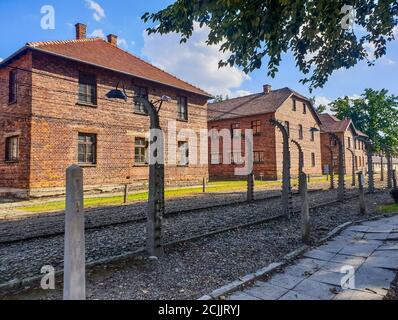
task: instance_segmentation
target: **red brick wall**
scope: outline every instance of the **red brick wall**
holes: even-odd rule
[[[183,128],[195,130],[199,139],[199,129],[207,129],[207,100],[202,97],[145,81],[132,78],[108,71],[34,52],[30,59],[33,69],[33,74],[25,72],[23,76],[32,80],[33,85],[27,97],[32,96],[31,101],[23,103],[26,115],[32,112],[31,125],[24,124],[21,140],[21,161],[13,166],[2,163],[0,168],[3,173],[2,184],[12,187],[30,188],[33,193],[55,188],[63,188],[65,171],[68,166],[77,162],[77,144],[78,132],[97,134],[97,165],[84,168],[84,186],[111,186],[130,182],[135,185],[147,185],[148,167],[134,165],[134,137],[145,137],[149,128],[149,117],[135,114],[132,99],[127,102],[111,100],[105,94],[115,87],[119,80],[123,80],[127,91],[131,93],[134,85],[148,87],[150,99],[158,99],[162,95],[169,95],[173,101],[164,103],[160,112],[161,124],[167,139],[167,125],[169,120],[176,121],[177,117],[177,96],[187,96],[189,105],[188,122],[177,121],[177,132]],[[166,166],[166,183],[172,185],[197,183],[208,176],[207,165],[193,164],[186,167]],[[96,108],[77,105],[78,79],[79,70],[97,75],[98,104]],[[8,93],[8,85],[1,90],[1,109],[7,109],[5,98]],[[13,177],[16,171],[25,173],[23,181],[11,179],[9,173],[11,169]],[[11,120],[11,127],[5,131],[11,131],[21,127],[15,120]],[[4,156],[2,144],[0,156]]]
[[[355,147],[354,138],[355,136],[351,128],[343,133],[337,133],[337,135],[344,144],[345,156],[345,168],[346,174],[351,175],[352,173],[352,153],[346,149],[350,146],[348,140],[349,138],[351,142],[351,148],[354,152],[357,159],[355,167],[355,171],[361,171],[366,172],[367,168],[367,157],[366,153],[365,146],[362,142],[357,142]],[[324,145],[330,145],[330,137],[328,133],[321,133],[322,160],[322,165],[323,169],[326,164],[330,165],[331,161],[331,157],[329,149]],[[331,147],[333,151],[334,165],[334,172],[337,173],[338,171],[338,146]]]
[[[293,139],[299,143],[302,148],[304,155],[304,172],[312,176],[318,176],[322,174],[321,150],[320,145],[320,131],[314,133],[314,141],[311,140],[311,134],[310,129],[315,128],[319,130],[319,126],[316,117],[308,105],[308,101],[305,101],[297,97],[293,97],[296,101],[296,111],[293,111],[293,98],[287,99],[277,111],[275,115],[276,119],[284,123],[288,120],[290,129],[290,139]],[[277,130],[276,135],[276,146],[278,179],[282,179],[283,164],[282,160],[283,142],[283,138],[280,130]],[[298,147],[290,141],[291,171],[291,177],[298,177],[299,165],[298,167],[299,157]],[[303,129],[303,139],[299,140],[299,125],[301,125]],[[315,156],[315,166],[312,165],[312,152]],[[306,113],[304,113],[303,105],[304,101],[307,104]]]
[[[282,122],[289,121],[290,127],[290,138],[296,140],[302,145],[305,161],[304,172],[314,175],[322,175],[321,163],[320,132],[315,133],[314,141],[311,141],[310,128],[315,127],[319,129],[315,116],[307,106],[307,113],[303,114],[301,105],[303,101],[297,98],[297,111],[293,111],[293,99],[286,100],[276,113],[272,113],[232,119],[215,121],[211,121],[207,124],[210,130],[213,126],[219,130],[223,128],[229,129],[233,123],[239,123],[242,130],[251,128],[251,122],[257,120],[261,120],[261,135],[254,137],[254,151],[265,151],[265,160],[264,164],[254,164],[254,173],[257,179],[261,175],[268,180],[282,179],[283,147],[283,140],[281,132],[268,122],[272,118],[276,118]],[[209,174],[211,178],[228,178],[233,177],[235,165],[221,164],[219,165],[209,165]],[[292,143],[290,143],[291,163],[291,173],[292,177],[298,177],[298,148]],[[304,135],[303,140],[298,140],[298,124],[303,125]],[[313,167],[311,163],[311,153],[315,153],[315,166]],[[219,152],[222,153],[221,147]]]
[[[276,178],[276,165],[275,142],[275,128],[268,121],[273,118],[273,114],[262,114],[264,115],[259,115],[233,119],[214,121],[209,121],[208,126],[209,130],[213,128],[218,130],[225,129],[230,129],[232,124],[239,123],[243,134],[245,129],[251,129],[251,122],[257,120],[261,120],[261,134],[254,136],[253,147],[253,151],[264,151],[265,157],[264,163],[260,164],[255,163],[253,166],[254,173],[257,179],[261,174],[265,179],[272,180]],[[215,165],[209,164],[209,176],[213,179],[223,179],[228,178],[239,179],[246,178],[241,176],[235,176],[235,168],[240,166],[232,164],[223,164]],[[222,156],[223,152],[222,141],[220,141],[220,153]],[[242,153],[244,156],[244,140],[242,137]],[[221,156],[219,160],[223,160]]]
[[[31,55],[27,54],[14,60],[6,67],[0,68],[0,162],[0,187],[23,189],[27,189],[29,184],[30,156],[30,123],[31,101],[31,74],[18,70],[17,75],[18,86],[17,89],[17,102],[9,105],[9,73],[12,67],[31,70]],[[5,162],[5,141],[8,136],[19,135],[19,158],[17,162]]]

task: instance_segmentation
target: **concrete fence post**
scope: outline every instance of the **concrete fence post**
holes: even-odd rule
[[[308,194],[307,181],[307,177],[305,173],[301,173],[300,176],[300,193],[302,202],[301,213],[301,231],[302,241],[307,244],[310,240],[310,218],[309,211]]]
[[[76,165],[72,165],[66,169],[66,199],[65,222],[65,236],[64,259],[64,283],[63,300],[85,300],[86,296],[85,279],[85,249],[84,216],[83,187],[83,172],[82,168]]]
[[[247,175],[247,202],[252,202],[254,199],[254,176],[253,172]]]
[[[333,150],[331,146],[327,145],[324,146],[329,150],[330,154],[330,162],[329,166],[330,166],[329,170],[330,178],[330,189],[333,190],[334,188],[334,173],[333,156]]]
[[[390,153],[388,153],[387,156],[387,185],[389,189],[392,189],[393,187],[393,174],[392,161],[392,157]]]
[[[368,164],[368,189],[369,193],[374,193],[375,189],[374,176],[373,155],[373,145],[369,141],[365,140],[364,141],[366,147]]]
[[[281,131],[283,138],[283,165],[282,188],[282,211],[285,217],[289,218],[293,210],[293,202],[291,188],[291,177],[290,173],[291,163],[290,155],[289,138],[289,133],[284,125],[280,122],[274,119],[270,119],[270,123],[276,127]]]
[[[299,191],[300,189],[300,176],[302,172],[303,174],[304,166],[304,154],[301,145],[296,141],[292,139],[291,142],[297,146],[299,155],[298,160],[298,175]]]
[[[206,178],[203,178],[202,183],[202,192],[205,193],[206,191]]]
[[[352,186],[355,186],[356,184],[355,161],[355,153],[352,149],[348,148],[347,149],[350,153],[352,157]]]
[[[359,202],[360,214],[364,214],[363,215],[367,213],[367,210],[365,201],[364,182],[364,176],[362,172],[358,172],[359,191]]]
[[[395,169],[391,172],[393,172],[392,176],[393,182],[393,188],[396,189],[397,189],[397,182],[396,171]]]
[[[345,197],[345,173],[344,168],[345,158],[344,147],[343,143],[339,137],[335,134],[333,133],[329,133],[330,136],[337,142],[339,155],[339,170],[338,175],[339,173],[338,184],[338,201],[344,201]]]
[[[384,156],[382,153],[380,156],[380,164],[381,168],[380,177],[380,181],[382,181],[383,183],[384,179]]]

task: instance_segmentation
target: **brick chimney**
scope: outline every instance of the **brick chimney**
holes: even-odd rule
[[[117,36],[113,34],[109,34],[107,37],[108,42],[113,45],[116,46],[117,46],[117,42],[118,38]]]
[[[87,26],[86,25],[81,23],[77,23],[75,26],[76,32],[76,38],[77,40],[81,39],[85,39],[86,37],[87,30]]]
[[[269,94],[272,90],[272,86],[268,84],[264,85],[263,86],[263,91],[265,94]]]

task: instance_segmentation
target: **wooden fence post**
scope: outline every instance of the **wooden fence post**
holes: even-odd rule
[[[83,182],[83,172],[82,168],[76,165],[72,165],[66,169],[66,199],[65,222],[65,239],[64,262],[64,283],[63,300],[85,300],[86,296],[85,281],[85,245],[84,222]]]

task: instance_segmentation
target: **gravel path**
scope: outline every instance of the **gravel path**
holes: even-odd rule
[[[88,297],[94,299],[189,299],[196,298],[243,275],[252,272],[276,260],[301,245],[300,238],[300,219],[295,215],[290,221],[279,220],[248,228],[224,233],[214,236],[167,247],[165,257],[158,260],[151,260],[144,257],[139,257],[111,265],[92,268],[88,273]],[[196,234],[231,223],[244,222],[267,215],[278,214],[277,209],[270,209],[272,201],[264,203],[239,205],[233,208],[207,210],[201,214],[184,215],[168,221],[165,227],[165,242],[185,236]],[[37,274],[41,266],[51,263],[57,270],[62,266],[63,236],[50,239],[21,243],[0,248],[0,255],[2,259],[1,272],[2,282],[22,275]],[[111,255],[136,248],[144,243],[143,225],[135,226],[109,228],[86,233],[88,261],[106,255]],[[336,226],[346,221],[363,219],[358,213],[357,200],[315,210],[311,215],[313,227],[312,241],[316,241]],[[373,213],[377,206],[390,201],[389,193],[385,192],[366,197],[369,208]],[[61,298],[61,292],[57,290],[43,296],[43,291],[32,290],[18,298]],[[312,202],[322,202],[336,196],[332,191],[312,196]],[[275,208],[279,207],[280,201],[274,201]]]

